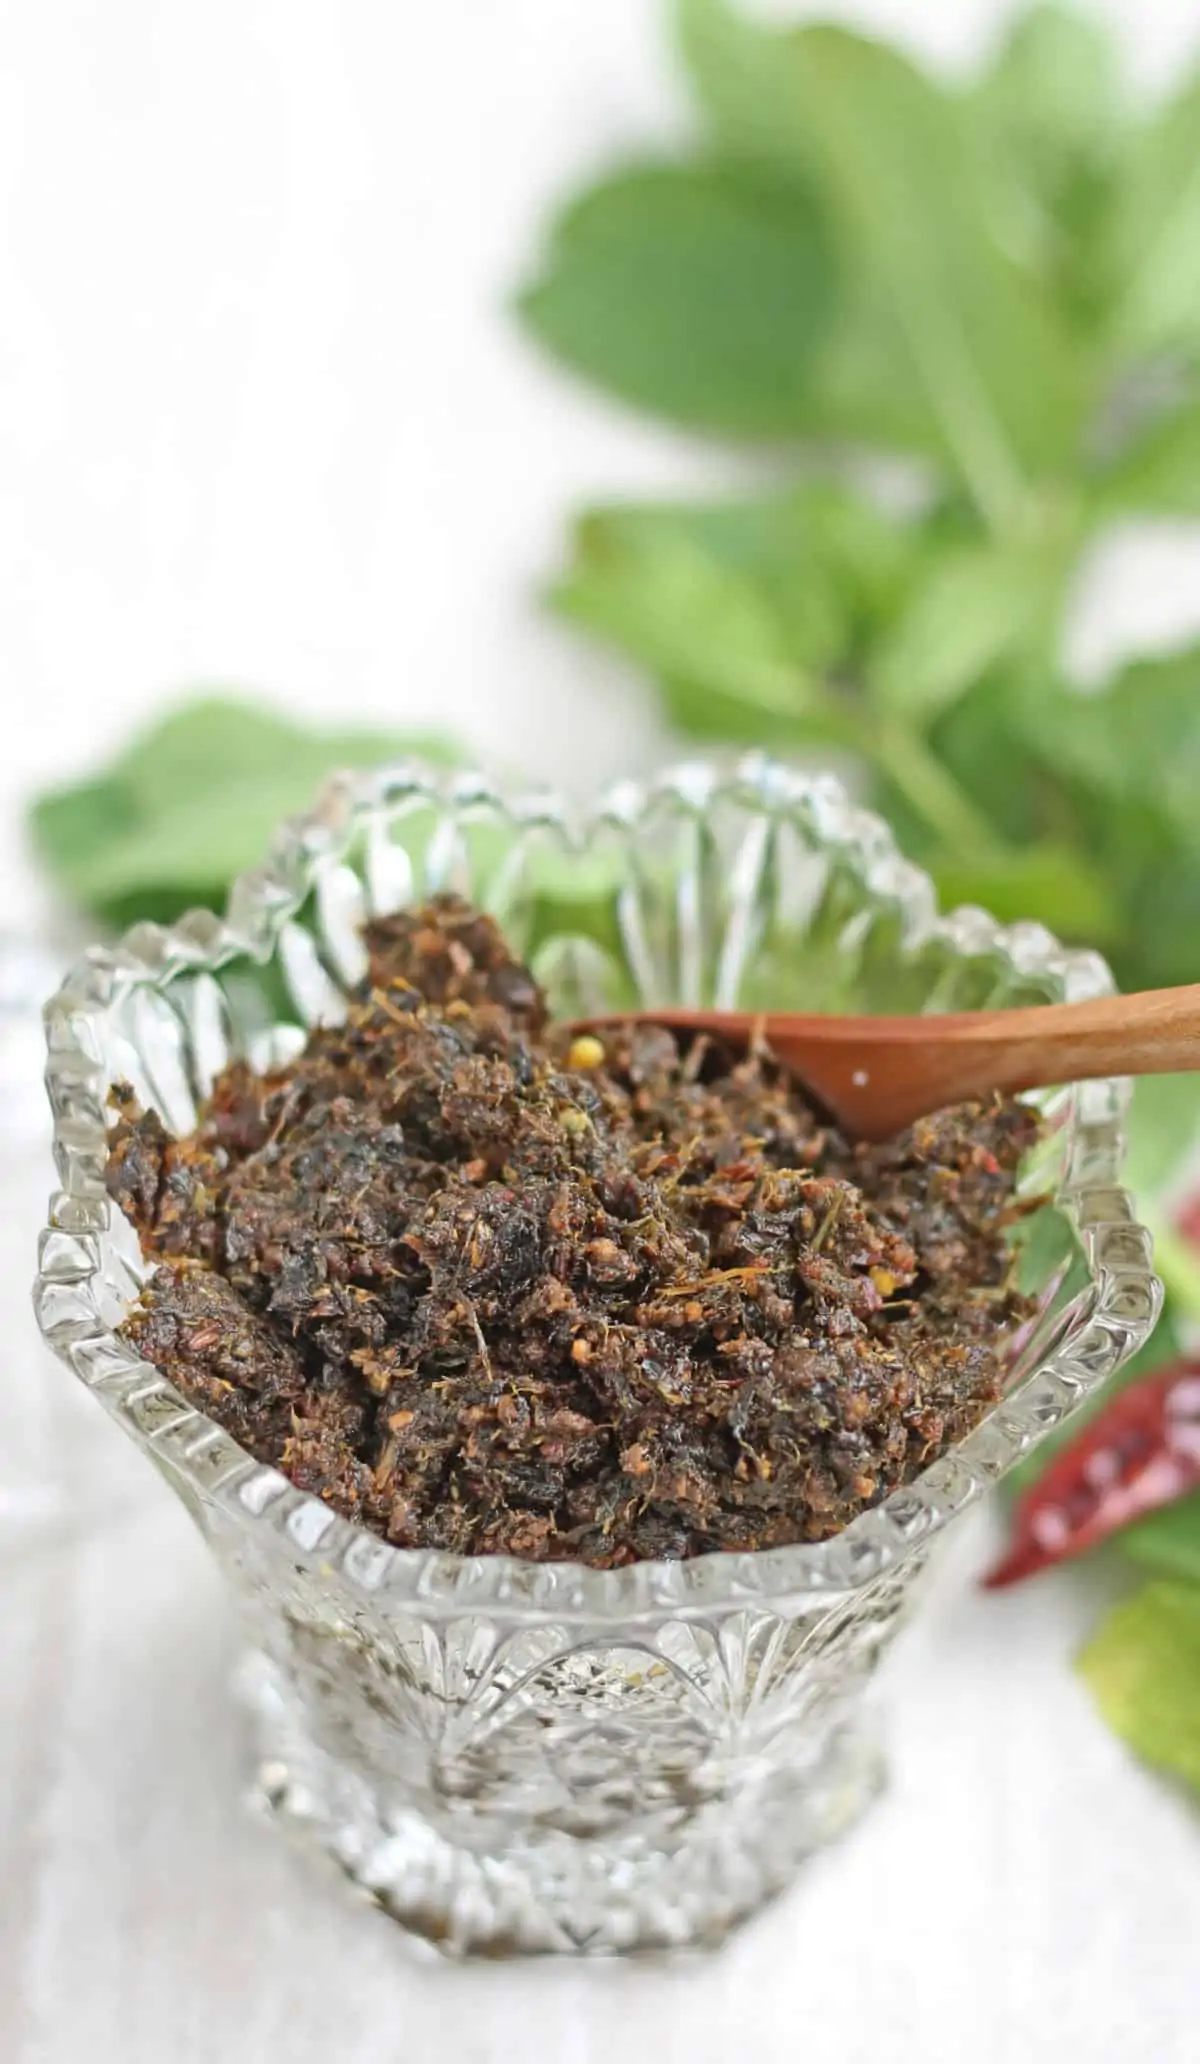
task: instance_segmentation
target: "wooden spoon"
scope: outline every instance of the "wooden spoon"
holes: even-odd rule
[[[1112,1075],[1133,1076],[1200,1069],[1200,984],[1196,985],[1123,996],[1107,996],[1075,1003],[926,1016],[857,1016],[689,1009],[646,1010],[580,1021],[579,1030],[638,1021],[714,1037],[738,1047],[761,1038],[853,1137],[871,1140],[885,1139],[932,1110],[999,1091],[1011,1092]]]

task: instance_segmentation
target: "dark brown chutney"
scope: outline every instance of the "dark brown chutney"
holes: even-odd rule
[[[1006,1230],[1020,1213],[1013,1178],[1039,1123],[1026,1105],[1002,1098],[937,1113],[883,1146],[852,1145],[818,1115],[765,1050],[741,1057],[653,1026],[577,1036],[548,1024],[544,997],[491,921],[453,898],[369,926],[370,974],[340,1027],[315,1030],[295,1063],[262,1078],[235,1062],[221,1074],[191,1136],[177,1139],[119,1089],[107,1187],[158,1265],[123,1337],[259,1460],[397,1545],[613,1565],[826,1538],[908,1479],[974,1426],[1003,1388],[1005,1333],[1030,1310],[1013,1286]]]

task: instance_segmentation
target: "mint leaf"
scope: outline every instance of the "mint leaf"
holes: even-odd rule
[[[1047,838],[1060,845],[1075,845],[1074,825],[1047,809],[1047,790],[1031,776],[1038,763],[1031,739],[1036,737],[1037,712],[1047,699],[1062,692],[1051,670],[1011,659],[1008,665],[987,671],[936,717],[930,731],[930,748],[1009,844],[1020,845]]]
[[[1133,512],[1191,518],[1200,517],[1200,401],[1190,400],[1181,407],[1159,414],[1107,468],[1093,488],[1099,516],[1116,517]]]
[[[1182,1074],[1146,1077],[1135,1083],[1127,1125],[1127,1147],[1123,1180],[1146,1204],[1156,1197],[1170,1181],[1175,1170],[1192,1155],[1200,1139],[1200,1076]]]
[[[149,804],[186,796],[196,787],[270,773],[284,757],[307,751],[314,738],[281,713],[264,706],[219,695],[199,696],[171,709],[129,744],[117,770],[123,785]]]
[[[806,432],[811,440],[876,447],[884,452],[923,461],[946,462],[946,444],[941,425],[924,392],[914,380],[898,374],[891,313],[883,290],[874,281],[846,278],[826,343],[811,369],[811,396]]]
[[[972,121],[982,123],[1005,153],[1009,173],[1028,182],[1046,203],[1055,204],[1081,161],[1109,156],[1126,111],[1126,94],[1117,47],[1106,23],[1078,6],[1043,0],[1015,16],[969,103]]]
[[[810,366],[831,319],[834,293],[832,258],[823,221],[811,196],[794,186],[715,164],[658,164],[631,167],[602,181],[568,207],[553,226],[541,273],[519,298],[522,315],[543,343],[568,364],[628,402],[684,423],[740,438],[789,437],[808,427]]]
[[[827,676],[856,667],[908,591],[916,551],[913,526],[888,517],[851,488],[815,481],[792,490],[696,506],[674,503],[616,506],[593,511],[576,526],[572,562],[551,593],[560,611],[657,674],[672,717],[691,734],[794,747],[802,741],[843,739],[863,722],[866,705],[840,693]]]
[[[1079,1658],[1079,1668],[1108,1724],[1148,1764],[1200,1790],[1200,1586],[1159,1580],[1148,1585],[1111,1611]]]
[[[778,179],[797,183],[806,195],[824,187],[820,154],[810,150],[787,64],[778,61],[794,33],[771,31],[731,11],[724,0],[681,0],[678,11],[680,49],[719,151],[729,162],[765,170]],[[920,387],[898,373],[887,293],[879,281],[865,273],[844,236],[841,240],[838,291],[828,333],[811,366],[801,428],[808,438],[852,441],[923,458],[944,458],[944,442],[937,419]]]
[[[871,682],[882,703],[920,725],[957,700],[973,683],[1007,657],[1034,642],[1050,642],[1062,588],[1052,557],[1044,551],[971,542],[931,552],[897,621],[891,625],[872,658]]]
[[[877,312],[879,343],[892,360],[892,379],[919,402],[942,447],[992,528],[1009,529],[1018,517],[1027,469],[1045,471],[1065,461],[1076,448],[1085,400],[1085,382],[1068,340],[1030,282],[1002,252],[989,233],[974,150],[954,101],[893,50],[836,28],[812,28],[778,32],[748,24],[715,0],[690,0],[682,15],[683,46],[722,147],[816,180],[844,244],[847,275]]]
[[[1194,802],[1200,790],[1200,651],[1193,648],[1169,658],[1138,662],[1123,671],[1099,694],[1081,696],[1058,689],[1018,712],[1033,779],[1081,849],[1093,854],[1120,892],[1125,934],[1113,961],[1119,978],[1126,987],[1153,987],[1195,979],[1195,940],[1200,934],[1200,816]]]
[[[988,236],[956,110],[949,99],[897,54],[841,31],[817,28],[797,35],[791,45],[798,100],[810,124],[844,227],[859,240],[866,268],[888,297],[901,363],[907,363],[942,430],[946,445],[981,511],[994,526],[1011,524],[1025,467],[1051,467],[1070,451],[1080,422],[1083,392],[1065,340]]]
[[[1111,325],[1112,344],[1127,356],[1193,350],[1200,341],[1200,73],[1196,73],[1141,129],[1130,147],[1128,170],[1115,204],[1109,238],[1111,271],[1117,299]]]
[[[1200,848],[1200,819],[1195,806],[1200,778],[1200,648],[1194,647],[1172,656],[1134,662],[1111,680],[1099,694],[1060,697],[1043,712],[1043,745],[1050,742],[1059,765],[1114,803],[1158,805],[1177,830]]]
[[[1061,936],[1087,939],[1102,948],[1121,936],[1123,919],[1120,906],[1103,871],[1084,851],[1046,839],[1020,848],[983,853],[966,850],[950,854],[934,853],[928,861],[944,908],[966,903],[981,906],[1005,923],[1020,922],[1036,911],[1040,921]]]
[[[1127,1528],[1121,1536],[1121,1545],[1138,1564],[1165,1576],[1185,1579],[1200,1586],[1200,1491],[1196,1491]]]
[[[785,721],[810,716],[826,699],[822,670],[853,657],[895,607],[909,577],[913,548],[908,527],[889,519],[852,491],[826,482],[783,492],[695,506],[676,503],[613,506],[592,511],[576,525],[572,561],[551,592],[557,607],[669,681],[688,683],[698,694],[723,698],[746,726],[764,715]]]
[[[1106,239],[1127,140],[1126,97],[1117,48],[1105,24],[1078,8],[1049,2],[1019,14],[967,102],[967,120],[980,154],[990,219],[999,241],[1042,279],[1058,309],[1085,342],[1091,340],[1108,308],[1111,292]]]
[[[820,691],[803,666],[796,663],[768,595],[747,569],[724,557],[683,514],[613,510],[585,517],[576,528],[574,561],[552,591],[556,608],[600,637],[665,676],[686,679],[730,697],[746,709],[788,718],[814,702]]]
[[[103,776],[48,792],[36,800],[30,811],[31,828],[42,858],[74,895],[86,890],[92,863],[111,838],[127,835],[138,826],[137,804],[120,781],[113,776]]]
[[[458,753],[444,738],[357,730],[310,732],[267,709],[221,697],[205,697],[181,706],[139,737],[100,778],[48,793],[34,803],[30,817],[34,842],[60,888],[75,902],[115,927],[147,917],[169,922],[191,906],[220,908],[235,874],[262,861],[282,818],[310,806],[323,779],[338,768],[410,757],[452,764]]]
[[[718,158],[726,167],[725,178],[749,172],[794,195],[799,206],[826,222],[816,189],[821,167],[806,160],[790,82],[774,63],[774,38],[729,12],[719,0],[684,0],[678,11],[681,50],[711,124]],[[854,440],[922,456],[941,455],[941,439],[923,398],[898,381],[889,339],[881,331],[878,290],[869,282],[846,276],[842,249],[822,329],[807,357],[803,379],[793,384],[787,418],[767,428],[779,435]],[[655,352],[657,394],[648,403],[670,417],[680,418],[680,403],[672,397],[677,381],[691,378],[686,369]],[[727,290],[723,280],[699,316],[702,336]],[[643,322],[640,312],[621,309],[607,319]],[[607,373],[580,366],[603,385],[612,385]],[[696,334],[690,335],[680,356],[685,359],[696,346]],[[699,426],[728,430],[725,420],[712,425],[706,416]]]
[[[798,31],[769,28],[732,9],[725,0],[677,0],[679,47],[698,98],[721,150],[738,162],[768,167],[785,178],[806,177],[820,169],[817,155],[807,153],[804,129],[798,124],[795,83],[789,70],[788,54]]]

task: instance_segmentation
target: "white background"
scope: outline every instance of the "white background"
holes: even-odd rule
[[[169,691],[201,682],[246,686],[318,715],[456,724],[488,755],[579,788],[665,750],[639,691],[544,620],[532,601],[573,502],[727,478],[731,463],[606,406],[540,361],[504,313],[548,201],[592,166],[684,122],[656,0],[7,0],[0,31],[0,924],[27,921],[43,896],[20,846],[20,804],[35,786],[90,767]],[[24,1294],[42,1171],[10,1158],[0,1288],[8,1362],[7,1483],[30,1483],[31,1531],[0,1534],[0,2056],[14,2064],[248,2064],[533,2057],[587,2064],[614,2057],[1008,2064],[1194,2059],[1200,2045],[1200,1842],[1195,1813],[1132,1765],[1095,1719],[1067,1661],[1096,1610],[1101,1574],[1065,1575],[996,1602],[972,1595],[988,1524],[966,1529],[896,1670],[895,1786],[869,1822],[718,1960],[671,1969],[427,1970],[405,1959],[395,1929],[354,1907],[237,1812],[238,1740],[223,1688],[229,1634],[200,1544],[139,1462],[77,1403],[29,1337]],[[1181,530],[1116,540],[1082,598],[1074,646],[1085,669],[1127,644],[1170,644],[1200,620],[1197,541]],[[838,12],[897,31],[955,63],[975,50],[1001,10],[977,0],[880,0]],[[1200,37],[1200,6],[1181,0],[1109,0],[1139,78],[1161,78]],[[69,1516],[100,1470],[108,1519]]]

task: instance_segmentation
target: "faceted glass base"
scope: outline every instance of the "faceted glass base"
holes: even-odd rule
[[[252,1801],[284,1830],[323,1849],[354,1884],[407,1929],[447,1956],[558,1953],[602,1955],[712,1947],[790,1883],[800,1862],[850,1828],[881,1788],[884,1773],[875,1706],[864,1699],[829,1735],[809,1768],[772,1769],[763,1783],[746,1785],[734,1795],[692,1802],[665,1842],[661,1824],[610,1837],[537,1830],[522,1816],[507,1837],[489,1828],[495,1846],[481,1853],[465,1824],[456,1842],[419,1812],[388,1805],[370,1781],[312,1741],[282,1673],[263,1656],[254,1654],[243,1665],[237,1688],[250,1713],[257,1756]]]

